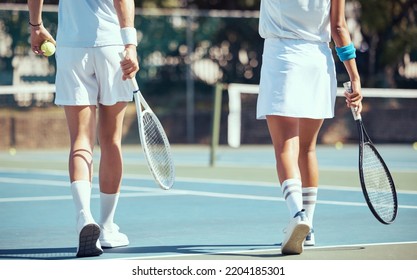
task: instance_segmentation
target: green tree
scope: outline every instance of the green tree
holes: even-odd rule
[[[359,22],[361,26],[361,31],[364,37],[364,42],[367,47],[367,61],[366,86],[373,87],[396,87],[397,85],[393,78],[399,67],[403,63],[404,53],[417,53],[417,0],[358,0],[361,6],[361,14],[359,18]]]
[[[417,39],[417,23],[417,0],[345,0],[359,6],[359,14],[357,19],[361,27],[361,33],[364,38],[358,53],[358,62],[363,78],[364,86],[371,87],[408,87],[415,86],[415,79],[410,81],[399,75],[399,69],[404,63],[404,54],[410,54],[412,60],[417,60]],[[135,0],[136,4],[138,8],[165,8],[169,9],[180,8],[194,8],[204,10],[214,9],[229,10],[259,10],[260,0],[236,0],[232,1],[212,0]],[[0,0],[0,3],[8,3],[25,4],[27,0]],[[238,28],[231,23],[224,31],[229,33]],[[44,0],[45,4],[57,4],[59,0]],[[19,28],[23,28],[20,26],[13,26],[8,29]],[[238,34],[242,35],[241,30]],[[18,31],[14,29],[13,33]]]
[[[201,9],[237,9],[241,10],[254,9],[258,9],[259,7],[260,0],[235,0],[231,1],[217,0],[135,0],[136,6],[140,8],[184,8],[193,7]],[[0,3],[10,3],[23,4],[27,3],[27,0],[1,0]],[[58,4],[59,0],[44,0],[44,4]]]

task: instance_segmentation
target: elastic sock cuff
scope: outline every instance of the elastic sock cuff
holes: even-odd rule
[[[282,184],[282,188],[284,188],[289,185],[296,185],[301,186],[302,184],[301,180],[296,178],[292,179],[289,179],[285,180]]]

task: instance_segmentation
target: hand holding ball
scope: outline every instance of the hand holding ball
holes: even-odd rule
[[[54,54],[56,49],[55,45],[52,42],[46,41],[41,45],[40,49],[43,51],[43,55],[48,57],[53,55]]]

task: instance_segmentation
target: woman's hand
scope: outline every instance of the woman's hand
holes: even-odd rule
[[[123,74],[122,78],[123,80],[130,79],[134,78],[136,74],[139,70],[139,66],[136,49],[136,46],[132,45],[127,45],[125,48],[125,57],[120,63]]]
[[[346,98],[347,107],[351,107],[354,108],[357,113],[361,113],[362,109],[362,101],[363,97],[361,91],[361,86],[360,81],[352,81],[351,85],[352,89],[352,92],[350,93],[346,91],[345,92],[344,94]]]
[[[39,26],[31,26],[31,33],[30,37],[31,47],[32,51],[37,55],[43,55],[43,51],[40,48],[43,42],[48,41],[56,45],[56,42],[49,32],[45,29],[45,28],[42,24]]]

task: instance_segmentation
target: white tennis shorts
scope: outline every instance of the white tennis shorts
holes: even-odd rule
[[[124,50],[124,46],[104,46],[106,47],[83,48],[78,48],[58,47],[56,53],[57,71],[55,84],[56,88],[55,104],[64,106],[67,105],[113,105],[119,102],[128,102],[133,100],[132,90],[128,82],[122,80],[122,73],[120,65],[120,58],[118,53]]]
[[[265,119],[267,115],[275,115],[302,118],[321,119],[334,117],[334,108],[337,90],[337,85],[334,61],[328,43],[315,42],[300,40],[272,38],[265,39],[258,100],[257,103],[257,119]]]

